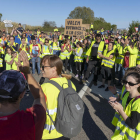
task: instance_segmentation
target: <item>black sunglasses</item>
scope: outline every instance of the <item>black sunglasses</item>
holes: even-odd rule
[[[122,83],[126,85],[127,83],[131,86],[137,85],[138,83],[135,84],[127,81],[125,80],[121,81],[124,82]]]
[[[51,67],[52,68],[54,66],[41,66],[41,67],[44,72],[44,68],[47,67]]]

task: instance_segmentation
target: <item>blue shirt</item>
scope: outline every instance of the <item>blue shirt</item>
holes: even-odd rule
[[[21,44],[21,40],[18,35],[16,36],[15,37],[15,41],[13,42],[20,44]]]

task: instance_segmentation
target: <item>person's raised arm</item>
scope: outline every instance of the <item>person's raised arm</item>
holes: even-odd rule
[[[37,82],[35,80],[30,72],[28,57],[25,51],[21,51],[19,55],[19,62],[18,60],[19,70],[23,73],[24,73],[25,76],[29,85],[30,89],[31,92],[34,98],[34,102],[33,105],[38,104],[43,106],[46,111],[47,107],[46,109],[46,103],[44,94],[41,88]],[[23,62],[23,66],[21,65],[21,61]]]

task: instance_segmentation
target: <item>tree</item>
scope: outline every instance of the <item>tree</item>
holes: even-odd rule
[[[131,21],[133,22],[129,24],[129,29],[128,33],[131,34],[134,32],[136,32],[135,29],[136,26],[137,28],[140,24],[140,22],[138,21]]]
[[[0,21],[1,23],[2,14],[1,12],[0,15]]]
[[[115,31],[117,30],[117,25],[113,24],[112,26],[111,24],[111,28]]]
[[[52,27],[54,28],[56,25],[55,21],[44,21],[43,26],[43,28],[47,28]]]
[[[94,14],[93,10],[92,10],[88,7],[77,7],[72,11],[71,12],[69,15],[68,19],[83,19],[83,24],[89,24],[94,22]]]

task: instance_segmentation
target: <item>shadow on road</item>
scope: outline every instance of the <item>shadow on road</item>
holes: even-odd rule
[[[86,94],[86,98],[91,102],[91,104],[95,110],[96,112],[95,111],[96,116],[98,116],[107,127],[114,132],[115,128],[111,123],[112,120],[114,116],[115,112],[109,104],[107,100],[102,98],[99,96],[95,94],[93,95],[97,97],[98,97],[100,101],[98,101],[92,98],[91,96],[87,95]]]
[[[104,134],[100,129],[95,123],[91,117],[91,116],[87,107],[86,105],[85,107],[85,112],[83,118],[83,128],[86,134],[89,139],[90,140],[107,140],[106,136]]]

